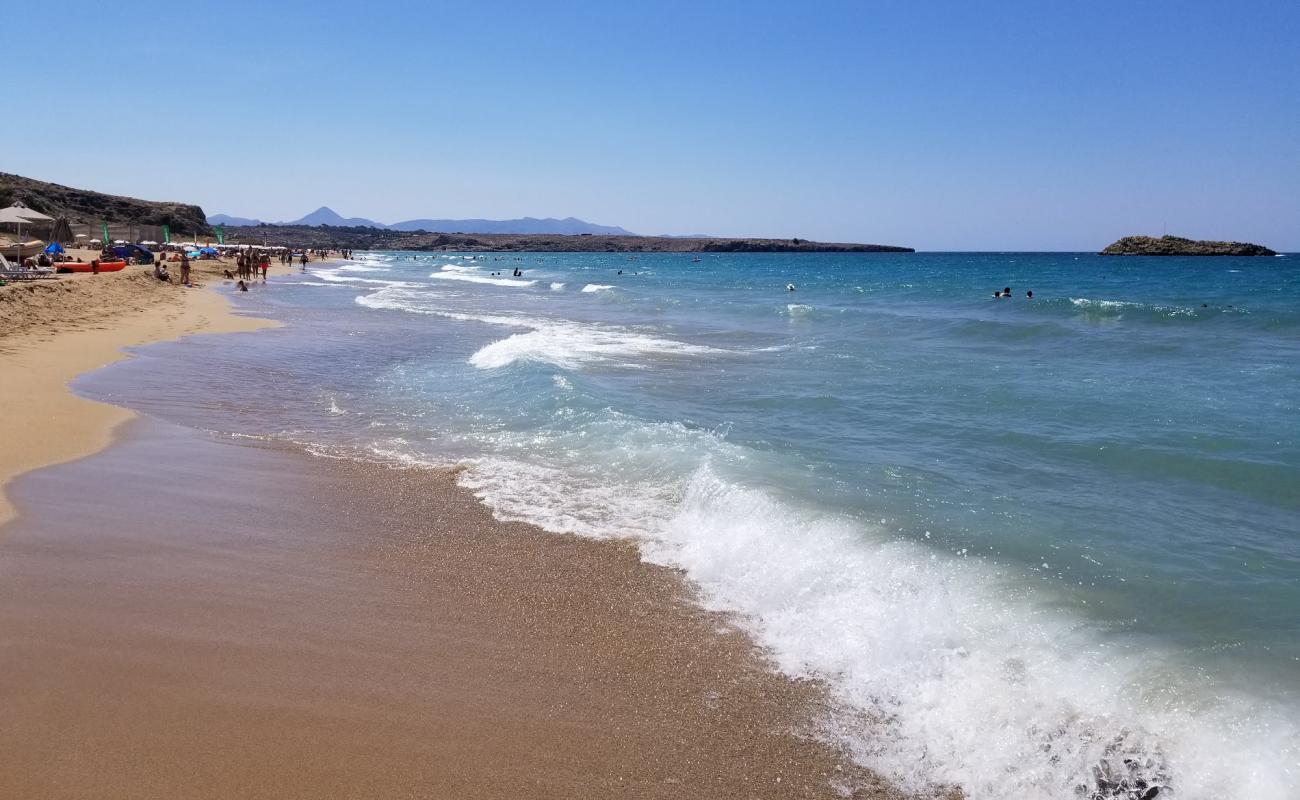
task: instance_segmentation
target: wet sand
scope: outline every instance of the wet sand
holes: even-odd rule
[[[235,267],[231,261],[197,261],[194,267],[195,289],[155,280],[150,267],[130,266],[120,272],[64,274],[53,280],[15,282],[0,288],[0,410],[0,524],[15,514],[5,492],[7,483],[28,470],[84,457],[109,445],[115,428],[133,416],[131,410],[75,396],[66,386],[75,376],[127,357],[124,348],[202,333],[230,333],[274,326],[279,323],[234,314],[227,298],[234,293],[233,283],[222,278],[223,269]],[[295,270],[278,264],[271,268],[272,277]],[[87,251],[70,251],[88,259],[96,255]],[[174,263],[170,266],[178,281],[179,271]]]
[[[697,610],[677,573],[641,563],[633,545],[548,534],[526,525],[498,522],[444,473],[391,469],[236,443],[148,419],[128,422],[118,444],[92,457],[26,474],[11,486],[22,515],[0,533],[0,797],[31,798],[383,798],[620,797],[691,798],[884,797],[890,792],[831,747],[810,736],[822,705],[819,686],[778,677],[728,620]]]

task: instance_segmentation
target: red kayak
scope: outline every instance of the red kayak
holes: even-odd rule
[[[92,264],[84,262],[63,262],[55,265],[58,272],[93,272]],[[99,272],[113,272],[123,270],[126,265],[126,261],[122,260],[116,261],[103,261],[99,263]]]

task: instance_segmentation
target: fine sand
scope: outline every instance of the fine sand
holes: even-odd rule
[[[117,445],[82,461],[39,471],[17,481],[13,492],[24,513],[0,538],[0,755],[0,796],[31,798],[602,798],[816,798],[888,796],[876,780],[809,735],[820,703],[819,686],[778,677],[726,619],[696,610],[676,573],[642,564],[633,546],[544,533],[527,525],[500,523],[442,472],[397,470],[220,440],[144,418],[131,423]]]
[[[130,267],[116,273],[60,275],[57,280],[16,282],[0,288],[0,377],[0,465],[0,525],[15,514],[4,489],[13,478],[29,470],[82,457],[109,445],[114,428],[134,415],[126,409],[77,397],[66,386],[73,377],[125,357],[123,348],[195,334],[246,331],[276,324],[232,314],[226,296],[232,288],[219,277],[229,262],[197,262],[193,280],[208,284],[209,290],[165,284],[153,278],[151,267]],[[169,265],[175,279],[179,274],[178,266]],[[277,263],[272,274],[285,271]]]

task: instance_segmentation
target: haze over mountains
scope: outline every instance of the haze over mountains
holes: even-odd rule
[[[620,227],[594,224],[572,217],[562,219],[529,217],[507,220],[469,219],[414,219],[388,224],[360,217],[345,218],[328,207],[323,206],[297,220],[265,224],[314,227],[323,225],[347,227],[370,227],[389,230],[458,233],[553,234],[577,235],[582,234],[631,236],[636,235]],[[208,224],[234,226],[254,226],[264,224],[262,220],[220,214],[207,216]]]

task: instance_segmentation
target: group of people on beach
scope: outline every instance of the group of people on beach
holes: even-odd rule
[[[240,251],[236,260],[238,277],[241,282],[255,279],[259,270],[264,283],[270,266],[270,254],[266,251],[253,252],[249,251]],[[230,275],[228,269],[226,275]]]

